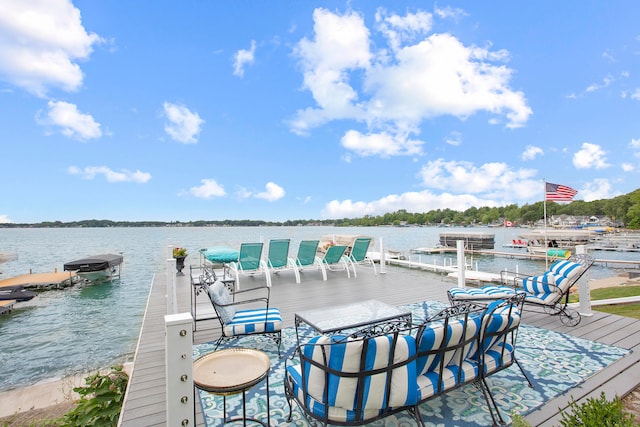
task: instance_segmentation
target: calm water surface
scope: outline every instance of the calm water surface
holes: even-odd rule
[[[0,229],[0,252],[15,253],[19,259],[0,265],[1,279],[22,274],[61,271],[64,263],[82,257],[104,253],[124,253],[121,280],[90,286],[81,285],[66,289],[43,292],[29,302],[19,303],[11,314],[0,316],[0,391],[30,384],[43,380],[91,370],[132,359],[136,344],[147,298],[154,274],[163,274],[168,245],[187,247],[189,254],[186,264],[199,262],[197,251],[202,248],[221,245],[239,248],[241,242],[286,238],[292,239],[292,252],[297,251],[298,241],[334,234],[361,234],[374,236],[378,250],[379,238],[383,238],[385,248],[403,251],[408,255],[411,248],[435,246],[442,228],[372,228],[296,227],[233,227],[187,228],[166,227],[159,228]],[[514,260],[502,257],[480,256],[470,261],[481,271],[498,272],[505,269],[536,272],[541,268],[540,261]],[[505,250],[501,246],[517,237],[518,229],[456,229],[456,231],[495,233],[496,250]],[[455,254],[442,256],[420,255],[422,262],[455,263]],[[595,267],[591,277],[602,277],[618,274],[610,269]],[[632,259],[633,254],[606,253],[596,258]]]

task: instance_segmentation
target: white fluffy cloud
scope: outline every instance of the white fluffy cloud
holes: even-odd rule
[[[297,111],[290,123],[292,132],[303,134],[331,120],[348,119],[357,121],[366,125],[366,131],[348,130],[342,140],[345,147],[361,155],[411,155],[420,150],[423,141],[413,140],[410,135],[419,133],[422,120],[448,115],[464,119],[479,112],[489,112],[490,122],[495,123],[497,118],[506,117],[506,127],[524,126],[532,112],[522,92],[514,91],[509,87],[512,71],[504,65],[510,55],[504,50],[495,51],[475,46],[466,46],[452,35],[431,33],[433,14],[419,11],[402,16],[390,14],[381,9],[376,15],[377,33],[372,35],[362,16],[352,10],[342,15],[320,8],[314,11],[314,39],[301,39],[295,50],[304,73],[304,88],[310,91],[317,105]],[[380,149],[379,144],[385,139],[394,145],[391,150]],[[380,34],[390,48],[385,49],[381,40]],[[352,145],[345,145],[343,141],[351,139]]]
[[[498,162],[488,163],[477,166],[470,162],[460,161],[446,161],[442,159],[427,162],[418,173],[424,187],[459,193],[482,194],[488,197],[506,200],[513,200],[514,196],[521,200],[526,200],[536,196],[541,190],[541,183],[533,178],[537,172],[532,169],[513,170],[508,164]]]
[[[190,143],[197,143],[197,137],[201,130],[201,126],[206,122],[196,113],[194,113],[184,106],[179,105],[167,102],[164,102],[163,106],[165,115],[168,121],[165,124],[165,130],[170,137],[176,141],[187,144]]]
[[[233,74],[240,77],[244,77],[244,71],[245,65],[253,63],[255,54],[256,46],[256,42],[252,39],[250,50],[246,50],[242,49],[237,52],[234,57],[234,70]]]
[[[285,190],[280,186],[272,182],[268,182],[265,186],[265,191],[257,193],[255,196],[257,198],[263,199],[271,202],[279,200],[285,196]]]
[[[49,101],[48,106],[49,110],[45,119],[39,119],[40,124],[56,126],[62,128],[61,132],[66,136],[81,140],[85,140],[98,138],[102,136],[101,125],[95,121],[91,115],[80,112],[75,104],[61,101]]]
[[[109,182],[116,183],[123,182],[146,183],[151,179],[151,174],[137,170],[133,172],[125,169],[119,171],[115,171],[106,166],[90,166],[82,168],[72,166],[68,168],[68,172],[72,175],[78,175],[87,180],[93,180],[96,176],[101,175]]]
[[[364,215],[378,215],[402,209],[412,212],[424,212],[436,209],[450,209],[463,211],[473,206],[502,206],[519,201],[541,198],[543,190],[542,182],[533,178],[537,172],[531,169],[514,170],[505,163],[489,163],[477,166],[470,162],[446,161],[441,158],[424,164],[419,173],[422,186],[429,188],[419,192],[408,192],[397,195],[391,195],[372,201],[333,200],[326,205],[322,212],[324,218],[360,217]],[[428,189],[437,189],[439,194],[435,193]]]
[[[212,179],[201,179],[201,186],[191,187],[188,193],[195,197],[205,199],[209,199],[213,197],[222,197],[226,195],[226,193],[222,185],[218,184],[216,180]]]
[[[450,209],[463,211],[473,206],[485,206],[489,207],[501,205],[493,200],[480,198],[469,194],[458,195],[446,193],[435,194],[427,190],[417,192],[408,192],[398,195],[389,195],[377,200],[368,202],[347,200],[334,200],[328,203],[321,212],[322,218],[338,218],[361,217],[365,215],[381,215],[388,212],[393,212],[402,209],[412,212],[424,212],[436,209]]]
[[[2,0],[0,4],[0,78],[24,89],[38,96],[45,96],[49,88],[54,87],[73,92],[81,86],[83,79],[83,74],[76,60],[85,60],[90,56],[94,45],[101,42],[100,37],[93,33],[88,33],[82,25],[80,12],[70,0]]]
[[[608,168],[611,164],[607,163],[606,153],[600,145],[585,142],[582,145],[580,150],[573,155],[573,163],[576,168],[581,169],[593,168],[598,169]]]
[[[7,215],[0,215],[0,223],[12,223],[12,222]]]
[[[284,197],[286,193],[284,189],[276,183],[272,182],[268,182],[265,186],[265,191],[261,192],[253,192],[243,187],[242,187],[236,192],[236,196],[240,199],[256,198],[266,200],[270,202],[276,201]]]
[[[621,195],[622,193],[618,191],[614,191],[611,182],[607,179],[595,179],[590,183],[586,183],[579,193],[581,195],[585,202],[612,198]]]
[[[342,146],[351,151],[357,152],[362,156],[371,156],[375,155],[383,157],[388,157],[403,154],[412,155],[417,154],[421,154],[423,141],[409,139],[407,135],[391,134],[384,132],[364,135],[355,130],[350,130],[345,133],[341,140]]]
[[[532,160],[536,157],[540,155],[543,155],[544,153],[543,149],[539,147],[530,145],[525,148],[525,150],[521,155],[522,160]]]

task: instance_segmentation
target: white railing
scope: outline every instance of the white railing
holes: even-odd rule
[[[172,257],[173,246],[169,246],[167,250],[166,270],[167,290],[167,314],[165,318],[165,368],[166,390],[166,417],[167,427],[182,426],[186,427],[195,426],[195,398],[193,376],[193,360],[192,356],[193,338],[193,319],[190,313],[178,313],[176,285],[176,260]]]
[[[192,328],[192,317],[190,313],[165,315],[165,327],[166,331],[165,342],[166,347],[165,356],[166,398],[167,427],[180,426],[195,426],[195,398],[193,378],[193,371],[192,348],[193,343]]]

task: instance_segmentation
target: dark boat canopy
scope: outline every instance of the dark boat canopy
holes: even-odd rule
[[[119,265],[123,262],[123,256],[114,254],[104,254],[89,257],[69,262],[64,264],[64,271],[69,271],[90,272],[102,270]]]

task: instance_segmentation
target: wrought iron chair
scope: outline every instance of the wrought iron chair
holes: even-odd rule
[[[269,307],[270,287],[265,286],[232,292],[222,281],[217,281],[212,284],[205,284],[207,292],[221,326],[221,335],[216,342],[215,351],[223,340],[243,336],[259,334],[271,337],[278,344],[278,352],[280,356],[282,318],[279,308]]]

